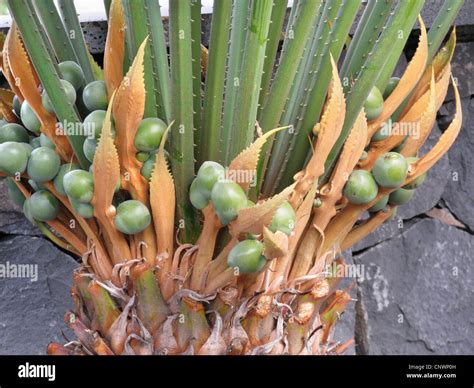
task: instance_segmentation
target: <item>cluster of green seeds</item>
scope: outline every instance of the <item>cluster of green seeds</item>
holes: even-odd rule
[[[146,118],[141,121],[136,133],[134,141],[135,148],[139,151],[136,156],[139,162],[143,163],[141,170],[141,174],[148,180],[150,180],[154,165],[156,160],[156,156],[166,128],[165,122],[158,118]]]
[[[86,219],[94,217],[94,209],[91,203],[94,191],[94,180],[92,166],[87,172],[74,163],[62,164],[53,144],[40,130],[41,125],[33,110],[25,100],[22,104],[15,95],[13,103],[14,111],[23,124],[0,122],[0,170],[8,175],[18,176],[26,172],[29,178],[28,182],[34,192],[26,202],[11,177],[7,182],[10,195],[15,202],[22,205],[26,216],[29,220],[47,222],[56,218],[60,210],[60,204],[56,197],[43,187],[43,183],[52,181],[57,192],[67,197],[77,213]],[[390,152],[378,158],[372,171],[358,170],[353,171],[344,188],[344,195],[352,204],[368,204],[377,197],[379,187],[397,189],[388,196],[384,197],[368,210],[372,212],[384,210],[388,203],[398,206],[408,202],[416,189],[426,179],[426,173],[408,186],[401,187],[406,177],[409,166],[417,158],[405,158],[396,152]],[[217,162],[207,161],[200,168],[190,188],[190,201],[198,209],[203,209],[211,203],[220,221],[224,226],[236,219],[240,210],[254,205],[240,185],[231,180],[225,179],[225,168]],[[83,123],[85,134],[83,150],[87,159],[92,162],[102,130],[108,104],[107,93],[104,81],[95,81],[85,85],[82,69],[75,62],[67,61],[59,65],[64,90],[70,103],[75,105],[78,95],[82,96],[82,106],[86,108]],[[166,126],[159,118],[145,118],[140,123],[136,133],[134,144],[138,152],[135,158],[142,163],[141,173],[148,181],[151,176],[156,157]],[[140,201],[128,199],[120,192],[121,184],[119,180],[116,189],[116,208],[115,227],[123,233],[131,235],[143,231],[151,222],[150,210]],[[260,235],[248,234],[246,239],[238,243],[231,251],[228,257],[228,265],[242,273],[256,273],[265,266],[264,246]],[[375,86],[364,104],[367,120],[375,120],[383,111],[383,100],[388,97],[398,83],[399,78],[392,78],[383,95]],[[268,228],[273,232],[280,231],[290,236],[294,227],[296,215],[290,204],[286,201],[276,211]],[[42,96],[42,104],[47,111],[54,114],[54,110],[46,90]],[[372,141],[381,141],[389,135],[379,131],[373,136]],[[112,121],[112,135],[116,134]]]
[[[350,203],[358,205],[368,204],[376,198],[380,187],[387,189],[397,189],[389,195],[383,197],[368,210],[372,212],[385,211],[388,204],[395,206],[406,204],[413,196],[415,189],[421,185],[426,178],[426,172],[411,183],[402,187],[408,173],[411,164],[415,163],[419,159],[416,157],[410,157],[406,158],[399,153],[403,148],[404,142],[391,151],[379,157],[376,161],[372,171],[360,170],[354,170],[349,177],[342,192]],[[368,120],[373,120],[380,116],[383,109],[383,100],[387,98],[393,91],[397,85],[400,79],[396,77],[392,77],[383,95],[380,92],[376,87],[373,88],[364,106]],[[371,140],[373,142],[381,141],[387,138],[391,133],[384,127],[375,133]],[[393,116],[397,115],[396,111]]]
[[[218,163],[211,161],[206,161],[201,166],[190,188],[190,202],[198,209],[205,209],[210,203],[223,226],[227,225],[237,218],[238,214],[241,209],[256,205],[246,197],[247,195],[240,185],[231,180],[225,178],[225,168]],[[263,254],[264,248],[260,235],[247,234],[247,238],[240,242],[230,251],[227,261],[229,267],[237,269],[239,273],[255,273],[261,271],[267,261]],[[273,232],[280,231],[290,236],[294,228],[296,216],[295,211],[289,203],[285,202],[276,210],[271,222],[268,226],[269,230]]]
[[[12,177],[7,177],[7,185],[10,196],[14,202],[23,207],[26,217],[32,222],[46,222],[56,219],[61,209],[60,203],[54,195],[43,187],[45,182],[52,182],[56,191],[69,199],[71,206],[82,217],[88,219],[94,217],[94,209],[91,203],[94,191],[93,165],[88,172],[75,163],[61,164],[61,160],[52,141],[41,130],[41,123],[26,100],[22,104],[16,95],[13,101],[13,111],[22,125],[0,120],[0,171]],[[76,105],[83,118],[84,138],[83,150],[87,159],[92,163],[98,142],[100,138],[108,104],[107,90],[104,81],[95,81],[85,85],[85,79],[81,67],[75,62],[67,61],[59,64],[59,68],[62,78],[61,82],[69,102]],[[143,231],[151,222],[150,210],[142,202],[127,198],[127,193],[121,191],[121,181],[117,184],[114,200],[116,206],[115,227],[123,233],[131,235]],[[138,151],[137,158],[143,164],[142,173],[145,178],[150,178],[158,148],[166,128],[165,122],[157,118],[146,118],[141,121],[136,133],[135,144]],[[27,201],[13,180],[18,180],[25,172],[29,177],[28,183],[33,193]],[[49,112],[54,114],[54,108],[46,91],[42,91],[42,106]],[[112,121],[112,135],[116,134]]]
[[[421,185],[427,177],[425,173],[408,185],[402,187],[407,176],[410,165],[416,162],[419,158],[413,157],[406,158],[402,155],[395,152],[388,152],[378,158],[371,172],[366,170],[354,170],[349,177],[344,188],[343,193],[350,203],[358,205],[368,204],[376,198],[380,187],[387,189],[397,189],[389,195],[385,196],[372,207],[368,211],[376,211],[383,210],[388,203],[396,206],[405,204],[412,198],[415,189]]]

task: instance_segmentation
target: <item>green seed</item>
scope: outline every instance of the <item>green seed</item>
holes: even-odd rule
[[[102,132],[103,124],[106,114],[106,110],[96,110],[92,112],[85,118],[83,123],[85,132],[89,138],[93,137],[98,140]]]
[[[384,210],[386,208],[389,198],[389,196],[387,195],[383,197],[378,201],[370,208],[367,210],[370,212],[376,212]]]
[[[97,146],[97,140],[93,138],[88,138],[84,141],[83,146],[83,150],[84,154],[88,160],[92,163],[93,161]]]
[[[281,231],[282,232],[289,236],[292,232],[294,228],[296,220],[296,214],[294,210],[291,205],[287,201],[278,207],[273,217],[270,226],[269,224],[269,229],[273,232]]]
[[[218,163],[210,161],[206,161],[201,166],[194,181],[193,182],[190,189],[190,194],[191,204],[198,209],[202,209],[206,207],[211,197],[212,190],[215,184],[224,177],[225,171],[224,167]]]
[[[45,222],[54,220],[58,215],[60,210],[60,206],[58,201],[49,191],[45,190],[41,190],[34,193],[30,198],[30,211],[33,218],[38,221]]]
[[[379,117],[383,110],[384,101],[383,103],[383,97],[378,88],[374,86],[368,96],[364,104],[365,113],[368,121],[374,120]]]
[[[45,188],[44,187],[41,183],[40,183],[33,181],[35,180],[30,179],[29,178],[28,183],[34,191],[38,191]]]
[[[387,123],[383,123],[385,124],[372,136],[371,140],[372,142],[376,142],[384,140],[388,137],[390,136],[391,129],[391,125],[388,125]]]
[[[148,181],[152,178],[151,177],[154,167],[156,159],[156,154],[151,154],[151,155],[143,164],[141,170],[141,175],[147,179]]]
[[[402,187],[405,189],[411,190],[416,189],[422,185],[426,179],[427,177],[427,173],[424,173],[415,179],[410,183]]]
[[[398,207],[395,207],[395,208],[392,214],[387,220],[387,222],[391,221],[395,219],[397,215]]]
[[[69,197],[82,203],[90,203],[93,197],[94,187],[94,183],[92,174],[87,171],[81,170],[74,170],[69,172],[64,175],[63,182],[64,190]]]
[[[226,225],[237,217],[239,210],[247,206],[247,198],[245,193],[239,185],[232,181],[219,181],[215,183],[211,193],[211,200],[215,210],[222,224]]]
[[[62,78],[72,84],[75,90],[79,90],[83,85],[85,81],[84,76],[82,69],[76,62],[70,61],[64,61],[59,64],[59,68]]]
[[[427,177],[427,173],[425,172],[410,183],[402,187],[405,189],[415,189],[419,187],[423,184]],[[416,161],[420,159],[416,157],[408,157],[407,160],[408,164],[410,165],[416,162]]]
[[[74,87],[71,83],[66,80],[61,80],[62,88],[63,86],[64,91],[66,94],[67,101],[71,104],[75,104],[76,98],[76,92]],[[51,114],[55,114],[54,106],[53,106],[51,101],[46,90],[44,90],[42,96],[42,104],[45,109]]]
[[[0,171],[4,172],[10,175],[20,174],[24,172],[27,166],[28,160],[28,155],[26,149],[20,143],[14,142],[6,142],[1,144],[0,145]]]
[[[103,122],[105,118],[106,111],[102,110],[95,110],[86,116],[83,121],[83,130],[84,135],[88,138],[95,139],[99,139],[102,131]]]
[[[40,139],[41,138],[32,136],[33,137],[30,137],[29,143],[33,148],[34,149],[41,147],[41,144]]]
[[[190,201],[191,203],[195,208],[200,210],[203,209],[207,206],[209,202],[209,198],[204,194],[207,191],[202,187],[202,183],[198,178],[194,179],[190,187],[189,193],[190,195]]]
[[[376,161],[372,171],[373,176],[379,185],[385,188],[396,188],[402,185],[406,178],[408,170],[408,164],[405,158],[400,154],[393,152],[389,152],[379,157]]]
[[[132,235],[143,231],[150,225],[151,217],[149,210],[144,204],[136,200],[129,200],[124,202],[123,202],[117,207],[117,211],[115,219],[115,225],[118,230],[125,234]]]
[[[28,133],[26,129],[20,125],[15,123],[9,123],[0,128],[0,143],[11,142],[22,142],[29,143],[29,137]]]
[[[83,203],[80,202],[71,198],[69,198],[69,200],[74,210],[82,217],[86,219],[89,219],[94,217],[94,209],[92,205]]]
[[[150,152],[156,150],[159,146],[161,142],[162,138],[167,126],[161,119],[157,118],[144,118],[140,123],[136,133],[134,143],[137,150],[146,152]]]
[[[344,187],[343,193],[350,203],[358,205],[363,204],[369,203],[375,199],[378,193],[378,188],[376,183],[371,173],[365,170],[354,170],[349,177],[349,178]]]
[[[391,77],[384,91],[383,96],[384,100],[388,98],[392,93],[395,88],[398,84],[400,80],[400,78],[396,77]]]
[[[25,150],[27,152],[28,158],[30,157],[33,150],[33,147],[28,143],[19,143]]]
[[[40,134],[39,139],[41,147],[45,147],[49,148],[53,150],[56,150],[56,147],[49,137],[48,137],[43,133]]]
[[[23,205],[23,212],[26,218],[34,225],[36,224],[36,223],[32,215],[31,210],[30,199],[26,199]]]
[[[263,255],[263,244],[257,240],[250,239],[239,242],[230,252],[227,261],[229,267],[238,269],[239,273],[255,273],[262,270],[266,263],[266,259]]]
[[[390,194],[389,199],[389,203],[392,205],[403,205],[410,201],[413,196],[415,192],[415,190],[409,190],[401,188],[399,188]]]
[[[54,179],[54,185],[57,192],[62,195],[65,196],[67,195],[64,189],[63,183],[63,179],[66,174],[71,171],[80,169],[79,165],[72,163],[62,164],[61,166],[58,173]]]
[[[147,161],[149,159],[150,155],[150,153],[146,152],[138,152],[136,155],[137,160],[143,163]]]
[[[206,192],[205,194],[209,199],[214,186],[217,181],[224,179],[225,173],[225,168],[217,162],[209,161],[205,161],[201,166],[198,171],[197,175],[197,179],[201,180],[201,186]]]
[[[36,133],[40,133],[41,124],[38,118],[33,110],[26,100],[25,100],[21,106],[20,114],[21,120],[23,124],[26,128],[32,132]]]
[[[202,209],[206,207],[211,197],[211,193],[214,186],[218,181],[224,179],[225,170],[223,166],[218,163],[211,161],[206,161],[201,166],[194,181],[193,182],[190,189],[190,194],[191,204],[198,209]]]
[[[107,110],[108,103],[106,86],[104,81],[98,80],[99,81],[94,81],[86,85],[83,91],[82,97],[85,105],[89,111],[102,110]]]
[[[60,168],[60,159],[57,153],[53,150],[49,148],[45,147],[39,147],[41,148],[34,149],[32,153],[28,162],[27,171],[29,177],[37,182],[41,183],[49,181],[53,179],[57,174]]]

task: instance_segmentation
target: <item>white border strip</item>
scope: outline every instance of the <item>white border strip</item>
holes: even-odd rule
[[[103,2],[102,0],[74,0],[80,21],[85,22],[102,21],[106,19],[106,15]],[[208,14],[212,13],[213,5],[214,0],[202,0],[202,14]],[[169,16],[169,1],[180,1],[178,0],[160,0],[162,16]],[[11,17],[8,15],[0,15],[0,28],[11,27]],[[290,8],[294,0],[289,0],[288,5]]]

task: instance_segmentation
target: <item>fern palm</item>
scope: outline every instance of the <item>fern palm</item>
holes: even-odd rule
[[[73,275],[72,297],[77,311],[67,313],[66,320],[79,340],[66,345],[50,344],[49,354],[342,354],[353,341],[335,342],[332,335],[336,322],[351,300],[349,290],[338,290],[339,279],[330,275],[328,264],[345,265],[341,254],[390,218],[404,201],[402,194],[419,186],[429,170],[454,143],[461,127],[462,115],[456,84],[452,83],[458,111],[437,144],[425,155],[417,154],[432,128],[451,81],[450,62],[455,45],[454,30],[443,48],[437,51],[463,1],[454,0],[440,10],[437,29],[428,33],[419,15],[423,0],[396,1],[294,0],[288,24],[284,23],[287,0],[221,1],[214,9],[209,50],[200,44],[199,2],[184,0],[170,2],[169,48],[157,2],[112,0],[107,9],[109,27],[102,71],[86,51],[83,39],[69,40],[64,28],[76,30],[79,23],[69,2],[46,3],[29,0],[8,0],[14,22],[4,43],[2,70],[12,89],[0,94],[1,112],[5,121],[0,130],[0,174],[9,176],[11,194],[24,204],[25,215],[55,243],[83,260],[83,264]],[[399,80],[390,78],[418,17],[421,32],[416,52]],[[390,122],[391,129],[408,125],[417,129],[417,137],[390,130],[382,139],[379,132]],[[351,41],[348,36],[358,12],[364,12]],[[27,126],[33,147],[22,145]],[[11,110],[21,102],[21,112]],[[371,216],[361,221],[367,209]],[[394,164],[398,175],[389,172]],[[283,36],[282,51],[277,49]]]

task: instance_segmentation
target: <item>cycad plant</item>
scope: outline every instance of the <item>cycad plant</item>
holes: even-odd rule
[[[339,277],[333,276],[331,264],[345,266],[340,254],[395,214],[396,207],[408,201],[427,173],[453,143],[461,127],[460,101],[454,81],[457,114],[436,145],[426,155],[417,155],[432,128],[451,81],[450,62],[455,45],[455,30],[443,46],[443,41],[463,1],[446,0],[428,34],[419,15],[424,0],[294,0],[286,23],[287,0],[214,0],[209,48],[201,44],[201,5],[199,0],[170,0],[169,32],[166,36],[158,0],[106,0],[109,25],[102,70],[94,61],[86,47],[72,0],[25,0],[8,0],[14,21],[3,45],[2,70],[12,89],[1,91],[0,168],[14,199],[22,205],[27,218],[55,243],[83,260],[73,277],[72,297],[77,311],[67,313],[66,321],[78,337],[76,342],[49,345],[49,354],[340,354],[352,343],[335,341],[332,335],[335,323],[351,299],[348,289],[338,290]],[[416,52],[400,78],[392,76],[417,17],[421,33]],[[349,34],[359,11],[361,15],[351,39]]]

